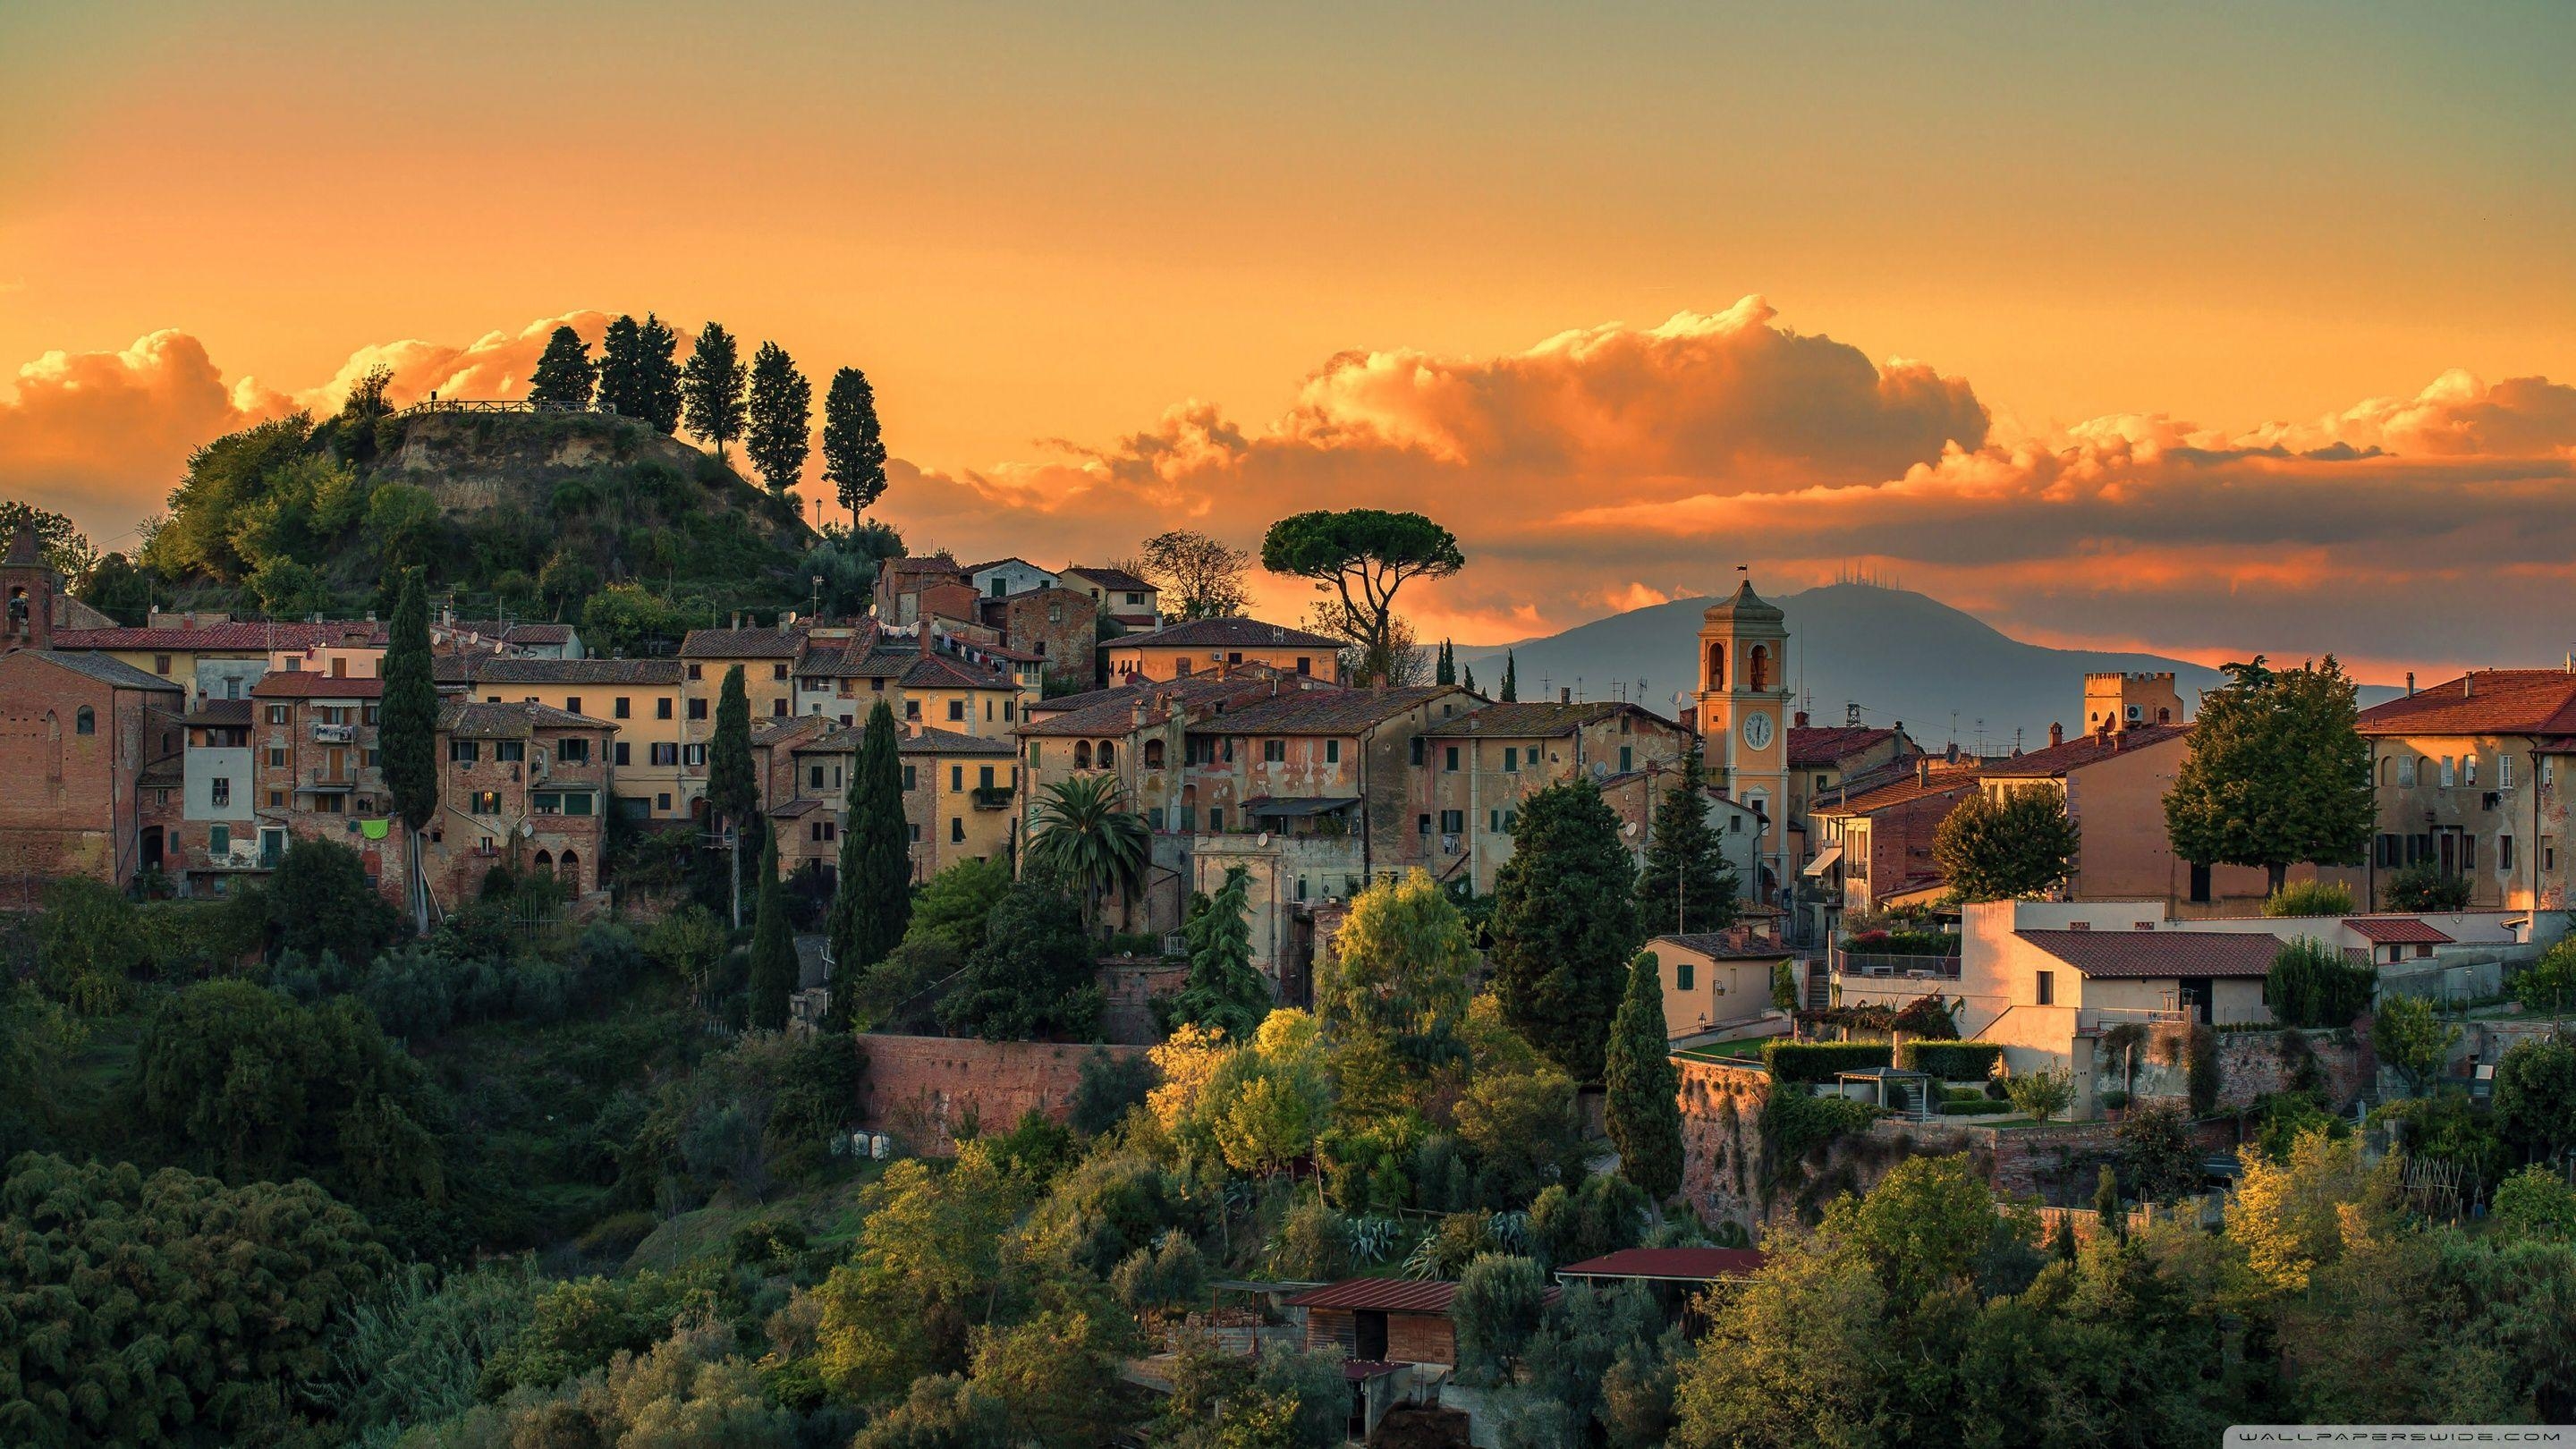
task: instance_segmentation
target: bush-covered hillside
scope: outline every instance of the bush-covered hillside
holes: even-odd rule
[[[892,531],[877,525],[819,535],[802,521],[795,499],[752,486],[723,462],[644,423],[600,413],[394,413],[362,391],[340,415],[319,421],[303,413],[221,437],[197,451],[137,558],[157,602],[298,616],[388,609],[399,569],[419,564],[465,614],[594,623],[605,647],[645,646],[736,610],[768,611],[806,603],[820,574],[830,603],[846,609],[865,595],[879,559],[902,551]]]

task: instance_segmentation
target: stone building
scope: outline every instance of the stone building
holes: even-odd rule
[[[2576,669],[2479,670],[2361,711],[2358,727],[2371,748],[2377,820],[2366,880],[2370,901],[2384,901],[2390,879],[2410,867],[2427,866],[2467,882],[2472,905],[2522,909],[2566,909],[2575,901],[2561,847],[2568,839],[2568,800],[2558,778],[2568,755],[2576,755]]]
[[[1481,703],[1470,697],[1457,715],[1431,724],[1421,732],[1422,749],[1410,775],[1413,827],[1422,861],[1443,882],[1471,883],[1479,895],[1492,893],[1497,871],[1512,855],[1512,835],[1520,801],[1534,791],[1577,778],[1590,779],[1611,795],[1612,782],[1677,766],[1696,742],[1685,727],[1630,702]],[[1642,789],[1619,793],[1626,839],[1633,852],[1642,853],[1657,793]]]

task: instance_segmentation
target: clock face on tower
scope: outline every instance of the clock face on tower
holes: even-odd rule
[[[1748,747],[1757,750],[1765,749],[1773,738],[1773,721],[1767,713],[1755,711],[1748,714],[1744,720],[1741,729],[1742,738]]]

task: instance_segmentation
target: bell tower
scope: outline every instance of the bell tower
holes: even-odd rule
[[[32,527],[22,524],[16,531],[4,557],[0,557],[0,605],[5,605],[5,615],[0,615],[0,652],[23,648],[50,649],[55,593],[60,581],[45,560]]]
[[[1708,778],[1736,802],[1759,810],[1766,822],[1759,850],[1765,880],[1747,884],[1749,897],[1768,904],[1787,879],[1787,719],[1792,693],[1787,676],[1785,612],[1756,595],[1747,579],[1733,595],[1707,608],[1699,635],[1698,725]]]

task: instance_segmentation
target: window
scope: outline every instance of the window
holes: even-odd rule
[[[693,721],[702,721],[708,719],[708,702],[702,697],[694,697],[688,700],[688,718]]]
[[[1489,810],[1489,833],[1502,833],[1504,827],[1502,813],[1499,809]]]
[[[678,765],[678,744],[670,742],[654,742],[649,745],[649,763],[654,766],[669,767]]]
[[[830,842],[836,837],[836,824],[829,820],[819,820],[809,824],[809,839],[815,842]]]
[[[2543,835],[2540,839],[2540,868],[2545,872],[2555,872],[2555,838]]]
[[[670,793],[664,792],[656,795],[656,810],[665,813],[671,812],[672,804]]]
[[[612,745],[612,760],[614,765],[621,767],[631,765],[631,743],[619,740]]]
[[[476,763],[479,758],[479,742],[472,740],[450,740],[450,757],[451,763],[468,765]]]
[[[683,766],[689,768],[703,768],[706,763],[708,746],[703,743],[695,743],[683,746]]]
[[[702,666],[696,662],[690,662],[687,667],[687,678],[694,681],[702,679]]]
[[[1325,751],[1325,759],[1327,764],[1338,764],[1341,759],[1341,741],[1337,739],[1326,740]]]
[[[2397,756],[2397,784],[2401,787],[2415,787],[2418,783],[2418,757],[2410,752]]]
[[[2457,783],[2457,768],[2455,759],[2450,756],[2442,756],[2440,762],[2439,782],[2442,787],[2454,787]]]
[[[963,843],[965,839],[963,819],[959,817],[952,817],[949,838],[951,843]]]
[[[1687,992],[1694,989],[1695,963],[1684,960],[1676,963],[1675,972],[1675,986],[1678,991]]]
[[[1425,763],[1426,742],[1417,735],[1409,741],[1411,766],[1420,767]]]
[[[582,701],[580,696],[567,696],[563,708],[567,713],[582,714]]]
[[[1627,773],[1633,770],[1633,747],[1624,745],[1619,748],[1619,764],[1618,768],[1621,773]]]
[[[1041,764],[1041,743],[1037,741],[1030,741],[1028,748],[1028,763],[1033,768]]]
[[[499,791],[482,791],[474,793],[471,799],[471,813],[479,815],[498,815],[501,811],[501,799]]]
[[[211,801],[214,808],[229,808],[231,801],[231,780],[227,777],[215,777],[210,781]]]
[[[267,709],[267,723],[271,725],[288,725],[291,721],[291,707],[283,705],[269,705]]]
[[[1460,754],[1460,748],[1454,745],[1444,747],[1443,772],[1457,772],[1459,768]]]
[[[2555,766],[2555,757],[2544,756],[2540,761],[2539,772],[2539,783],[2545,786],[2554,784]]]
[[[2037,1005],[2054,1005],[2054,971],[2043,970],[2036,973]]]
[[[1098,752],[1098,766],[1104,770],[1114,768],[1116,747],[1113,741],[1100,741]]]
[[[772,665],[772,677],[774,681],[786,681],[789,677],[789,665],[784,662],[777,662]]]
[[[1265,739],[1262,744],[1262,758],[1265,763],[1283,763],[1285,758],[1285,741],[1280,739]]]
[[[579,738],[564,738],[557,741],[555,749],[555,759],[562,764],[587,764],[589,759],[589,741]]]
[[[173,660],[171,655],[167,653],[159,653],[154,655],[154,673],[165,676],[170,675],[173,665]]]
[[[272,768],[287,768],[289,751],[281,747],[270,747],[267,752],[267,763]]]
[[[554,792],[538,792],[532,798],[532,806],[534,813],[541,815],[557,815],[562,813],[562,795]]]
[[[268,803],[270,808],[275,809],[284,808],[284,792],[273,790],[268,793]]]
[[[1507,773],[1517,773],[1519,769],[1520,752],[1518,748],[1506,746],[1503,751],[1502,770]]]
[[[2461,835],[2460,869],[2463,873],[2475,869],[2477,852],[2476,848],[2477,836],[2471,833]]]
[[[2500,871],[2509,872],[2515,867],[2515,839],[2509,835],[2499,835],[2497,843],[2497,863]]]
[[[2403,861],[2403,849],[2401,837],[2393,833],[2381,833],[2375,837],[2373,865],[2384,869],[2399,867]]]
[[[1426,812],[1417,815],[1417,833],[1426,838],[1430,835],[1432,827],[1432,816]]]
[[[673,702],[668,696],[657,698],[656,703],[656,719],[669,720],[673,718]]]
[[[1208,829],[1210,833],[1223,833],[1223,808],[1211,806],[1208,812]]]
[[[1004,722],[1014,722],[1015,701],[1006,698],[1002,703],[1002,718]]]
[[[947,702],[947,718],[953,722],[960,722],[966,720],[966,702],[962,699],[952,699]]]
[[[963,781],[963,765],[952,764],[950,788],[951,793],[961,792],[964,788]]]
[[[1295,671],[1298,675],[1305,676],[1312,675],[1312,660],[1310,656],[1296,656],[1295,661]]]
[[[2474,754],[2464,756],[2462,763],[2464,783],[2471,788],[2478,785],[2479,757]]]
[[[910,792],[916,789],[917,781],[916,773],[917,767],[912,764],[904,764],[902,768],[902,787],[904,791]]]
[[[1452,835],[1463,833],[1463,810],[1443,810],[1440,814],[1440,829],[1443,834]]]
[[[979,788],[987,790],[993,789],[996,783],[995,774],[995,767],[989,765],[979,766]]]
[[[524,742],[513,740],[495,741],[493,757],[497,762],[523,762],[525,753]]]
[[[2500,752],[2497,761],[2497,784],[2500,789],[2513,789],[2513,757],[2508,753]]]
[[[214,855],[224,855],[229,853],[230,841],[229,826],[217,824],[210,827],[208,835],[208,852]]]
[[[824,787],[824,768],[820,764],[809,766],[809,775],[808,788],[820,792]]]
[[[909,838],[912,843],[918,844],[921,839],[921,826],[917,823],[910,823],[908,826]]]
[[[631,718],[631,697],[619,696],[613,700],[613,717],[621,720]]]
[[[904,716],[909,721],[918,721],[921,717],[921,709],[920,700],[906,699],[904,707]]]

